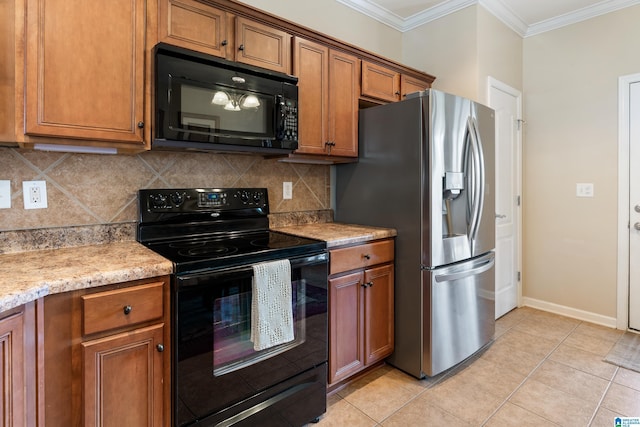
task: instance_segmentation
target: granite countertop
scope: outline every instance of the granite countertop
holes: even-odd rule
[[[273,230],[304,237],[326,241],[329,248],[350,244],[362,243],[373,240],[395,237],[397,234],[396,229],[331,222],[332,223],[315,223],[300,225],[287,226],[272,228]]]
[[[0,312],[16,307],[47,295],[171,274],[173,270],[173,263],[135,241],[120,241],[100,244],[32,250],[0,254]],[[394,229],[330,222],[322,222],[292,225],[284,223],[270,229],[290,234],[326,241],[328,248],[350,244],[354,244],[397,236]]]
[[[170,274],[174,271],[172,262],[164,258],[142,245],[134,241],[122,242],[66,248],[28,251],[0,255],[0,312],[20,305],[44,296],[51,294],[147,278]]]

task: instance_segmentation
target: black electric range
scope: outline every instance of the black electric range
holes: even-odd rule
[[[194,425],[301,426],[318,419],[326,410],[327,357],[328,351],[327,315],[328,299],[328,254],[325,242],[269,230],[269,207],[267,190],[263,188],[200,188],[196,189],[145,189],[138,192],[139,212],[137,240],[173,262],[175,270],[171,282],[172,425],[183,427]],[[253,267],[259,263],[284,261],[290,261],[294,341],[255,351],[252,341]]]

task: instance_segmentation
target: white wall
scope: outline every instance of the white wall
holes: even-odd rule
[[[482,7],[477,5],[473,5],[448,15],[405,33],[403,40],[403,63],[436,75],[433,87],[437,89],[486,103],[488,99],[487,92],[487,78],[491,76],[521,91],[522,85],[522,38]]]
[[[426,71],[436,77],[433,87],[440,90],[472,99],[478,99],[478,65],[476,39],[477,35],[477,6],[470,6],[422,26],[406,32],[403,38],[403,62],[414,68]]]
[[[523,66],[523,41],[520,35],[515,32],[482,7],[477,7],[478,37],[477,47],[478,67],[478,100],[486,104],[488,100],[488,86],[487,81],[490,76],[522,92]]]
[[[524,154],[525,169],[524,184],[524,296],[614,318],[616,314],[616,290],[617,152],[617,78],[622,75],[640,72],[640,59],[638,44],[640,37],[640,6],[635,6],[583,22],[524,39],[524,94],[526,127]],[[595,198],[576,198],[576,183],[594,183]]]

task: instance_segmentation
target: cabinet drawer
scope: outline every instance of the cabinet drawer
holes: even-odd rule
[[[81,296],[82,304],[83,334],[85,335],[136,324],[162,318],[163,314],[163,282],[155,282],[147,284]]]
[[[350,247],[330,250],[330,274],[334,274],[360,268],[365,268],[372,265],[393,261],[394,257],[394,240],[384,240]]]

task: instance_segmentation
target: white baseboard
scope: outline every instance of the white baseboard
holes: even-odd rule
[[[527,297],[523,297],[522,300],[523,305],[529,307],[576,319],[593,323],[615,329],[617,326],[617,319],[615,318],[606,316],[577,309]]]

